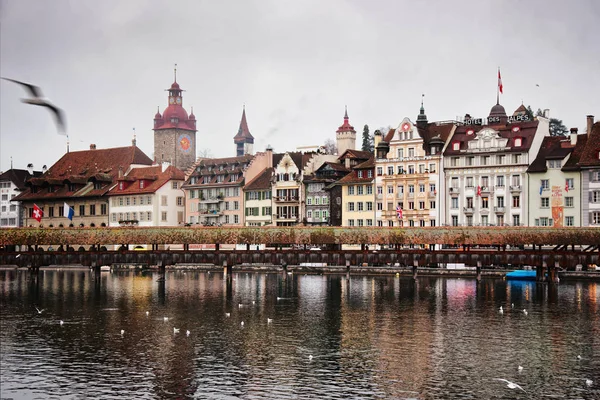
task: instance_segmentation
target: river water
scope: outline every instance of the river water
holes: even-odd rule
[[[498,279],[483,280],[438,278],[409,279],[394,277],[315,275],[236,273],[228,280],[219,272],[168,271],[164,282],[157,281],[157,272],[102,272],[99,277],[87,270],[41,270],[37,278],[24,271],[0,270],[1,318],[0,398],[26,399],[138,398],[149,399],[191,398],[210,399],[484,399],[545,398],[600,399],[600,284],[581,282],[552,285],[508,282]],[[511,390],[501,378],[522,386]]]

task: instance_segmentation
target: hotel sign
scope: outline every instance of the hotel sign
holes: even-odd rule
[[[472,118],[463,120],[463,125],[486,125],[500,123],[500,117],[490,117],[488,118]],[[531,121],[530,115],[525,114],[524,115],[508,116],[506,121],[509,123],[513,123],[526,122]]]

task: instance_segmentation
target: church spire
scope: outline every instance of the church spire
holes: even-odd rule
[[[424,94],[422,94],[420,111],[416,121],[418,127],[422,127],[423,128],[427,125],[428,121],[424,108]]]
[[[234,137],[234,142],[236,146],[236,156],[242,156],[246,154],[252,154],[252,145],[254,142],[254,138],[251,134],[249,130],[245,110],[245,103],[243,107],[242,117],[240,123],[237,134]]]

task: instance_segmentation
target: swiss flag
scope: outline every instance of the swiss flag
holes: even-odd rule
[[[476,195],[478,196],[481,196],[481,186],[479,186],[477,187],[477,191]]]
[[[569,184],[570,183],[566,182],[565,187],[565,191],[568,192],[569,190]]]
[[[503,93],[503,88],[501,76],[500,70],[498,68],[498,85],[500,93]]]
[[[43,216],[43,212],[35,203],[34,205],[32,214],[33,218],[39,222],[41,222],[41,220]]]

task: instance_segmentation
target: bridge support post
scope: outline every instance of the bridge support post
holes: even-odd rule
[[[164,276],[166,272],[166,266],[165,266],[163,261],[161,260],[160,259],[157,263],[158,269],[160,274]]]
[[[481,281],[482,263],[481,261],[477,261],[476,272],[476,278],[477,282],[479,282]]]
[[[228,265],[227,261],[224,261],[223,264],[223,270],[224,276],[229,277],[227,278],[231,277],[232,273],[232,266],[230,265]]]
[[[541,266],[537,266],[536,269],[536,281],[539,282],[543,282],[545,279],[545,271],[547,267],[547,263],[544,261]]]
[[[558,271],[560,264],[559,266],[559,262],[555,262],[555,264],[554,266],[549,268],[548,279],[549,282],[554,283],[559,283]]]
[[[287,262],[283,261],[281,265],[282,265],[283,272],[286,273],[287,273],[287,269],[288,265]]]
[[[350,278],[350,261],[348,260],[346,260],[346,279],[349,280]]]
[[[413,280],[417,281],[418,260],[414,260],[413,263],[412,273],[413,275]]]

